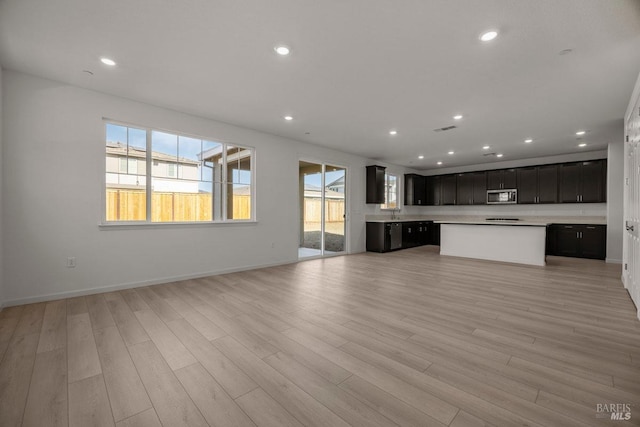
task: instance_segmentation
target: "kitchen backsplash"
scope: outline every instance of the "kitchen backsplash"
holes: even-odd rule
[[[404,217],[411,217],[425,215],[477,216],[512,217],[534,217],[538,216],[543,217],[551,217],[555,216],[570,217],[584,216],[587,217],[606,217],[607,213],[607,207],[606,203],[589,203],[584,204],[514,205],[504,205],[494,206],[482,205],[466,206],[462,205],[452,206],[427,206],[421,207],[409,206],[407,207],[403,206],[397,214]],[[381,211],[377,209],[375,212],[367,212],[366,217],[370,219],[389,217],[391,216],[391,211]]]

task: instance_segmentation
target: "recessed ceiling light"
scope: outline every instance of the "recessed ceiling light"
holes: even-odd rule
[[[290,51],[290,48],[286,46],[282,45],[278,45],[280,46],[276,46],[274,49],[278,54],[284,56],[289,55]]]
[[[528,143],[532,143],[533,140],[531,139],[527,139],[523,142]]]
[[[437,164],[437,165],[441,165],[444,163],[442,161],[438,161]]]
[[[388,132],[390,133],[388,134],[393,135],[397,135],[398,132],[396,130],[392,130]]]
[[[491,147],[488,145],[486,145],[482,147],[483,150],[487,150]]]
[[[103,57],[99,60],[104,64],[110,66],[115,66],[116,64],[116,62],[115,61],[111,59],[106,57]]]
[[[584,147],[588,145],[585,143],[581,143],[577,146],[582,147]]]
[[[576,135],[580,135],[578,136],[586,134],[586,131],[582,130],[577,132],[576,131]]]
[[[292,121],[293,119],[293,117],[289,115],[285,116],[284,115],[284,119],[287,121]]]
[[[463,117],[464,116],[459,114],[454,116],[453,115],[453,119],[457,120],[461,120]]]
[[[494,30],[490,30],[490,31],[485,32],[480,36],[480,40],[485,42],[490,41],[496,38],[498,34],[498,32]]]
[[[424,155],[420,155],[419,154],[418,159],[424,159]]]
[[[501,154],[497,154],[496,157],[500,158],[503,157],[503,154],[499,153]]]
[[[453,155],[454,153],[454,151],[449,151],[448,153],[449,155]]]

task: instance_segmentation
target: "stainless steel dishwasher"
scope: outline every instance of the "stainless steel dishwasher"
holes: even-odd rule
[[[394,222],[389,224],[388,225],[390,229],[389,231],[390,237],[390,250],[393,250],[402,248],[402,224],[398,222]]]

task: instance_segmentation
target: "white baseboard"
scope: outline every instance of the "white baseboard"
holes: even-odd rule
[[[151,280],[104,286],[100,287],[55,293],[45,295],[8,300],[0,303],[0,309],[6,307],[68,298],[116,291],[121,290],[173,282],[231,273],[290,264],[297,262],[298,259],[275,263],[256,265],[205,272],[169,277],[159,278]]]
[[[621,264],[622,264],[622,259],[620,259],[606,258],[605,261],[606,263]]]

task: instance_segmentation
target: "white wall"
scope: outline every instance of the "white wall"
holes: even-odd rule
[[[607,262],[622,263],[623,253],[623,208],[624,186],[624,143],[621,138],[620,141],[609,143],[608,148],[607,189]]]
[[[363,251],[365,246],[364,214],[375,208],[365,205],[365,165],[375,163],[360,157],[91,91],[6,70],[3,75],[4,91],[4,191],[2,195],[4,206],[3,228],[5,301],[14,304],[60,296],[89,293],[93,290],[130,286],[295,261],[297,257],[298,237],[298,158],[313,159],[347,167],[349,236],[347,249],[352,253]],[[119,228],[99,229],[102,183],[104,167],[104,117],[140,125],[197,135],[256,147],[257,224],[219,225]],[[76,256],[77,268],[66,268],[66,258]]]

